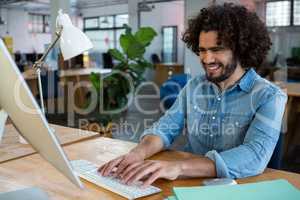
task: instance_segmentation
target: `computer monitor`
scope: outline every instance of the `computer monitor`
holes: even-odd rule
[[[19,132],[32,146],[42,157],[50,163],[73,183],[81,188],[83,187],[81,182],[77,175],[73,172],[70,164],[55,135],[49,125],[47,121],[31,92],[23,77],[1,39],[0,40],[0,113],[0,130],[3,134],[3,129],[5,125],[6,112]]]

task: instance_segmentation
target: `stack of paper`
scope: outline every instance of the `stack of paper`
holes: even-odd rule
[[[173,188],[174,196],[168,197],[168,200],[197,200],[201,199],[218,200],[265,200],[282,200],[286,199],[291,200],[300,200],[300,191],[292,185],[286,180],[279,179],[279,180],[266,181],[262,182],[244,184],[234,185],[210,186],[188,187],[177,187]]]

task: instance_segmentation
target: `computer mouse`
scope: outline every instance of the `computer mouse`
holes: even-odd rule
[[[237,183],[234,179],[226,178],[217,178],[213,179],[208,179],[203,181],[203,185],[208,186],[223,185],[236,185]]]

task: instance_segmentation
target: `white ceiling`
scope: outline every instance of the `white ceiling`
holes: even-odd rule
[[[50,0],[0,0],[0,7],[12,8],[19,9],[26,9],[24,10],[34,11],[49,10],[50,6]],[[127,4],[129,0],[70,0],[72,6],[70,7],[82,9],[80,8],[99,7],[103,7],[113,5],[123,4]],[[164,1],[173,1],[171,0],[146,0],[147,2],[151,2],[151,3],[155,2]],[[139,0],[139,2],[146,1],[144,0]]]
[[[50,5],[50,0],[0,0],[0,7],[15,8],[20,8],[29,10],[40,9],[49,9]],[[100,7],[112,5],[121,4],[127,4],[129,0],[70,0],[72,8],[73,7],[81,8],[86,7]]]

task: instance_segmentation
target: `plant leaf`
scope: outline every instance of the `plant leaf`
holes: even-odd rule
[[[95,74],[97,73],[92,72],[89,77],[92,84],[97,91],[99,91],[101,87],[100,82],[100,74]]]
[[[129,45],[127,53],[129,59],[131,59],[138,58],[143,56],[145,52],[145,50],[144,46],[139,43],[136,41],[135,41]]]
[[[131,28],[131,27],[126,24],[123,25],[123,26],[125,29],[125,34],[131,34],[132,29]]]
[[[131,33],[127,34],[122,34],[120,37],[120,44],[123,50],[127,55],[129,59],[141,58],[145,52],[145,46],[138,41],[137,40]]]
[[[153,68],[153,64],[149,62],[146,60],[139,60],[137,61],[138,65],[139,65],[144,68]]]
[[[116,59],[122,62],[126,62],[126,60],[122,53],[117,49],[109,49],[109,51],[108,52]]]
[[[124,52],[127,54],[128,50],[129,47],[131,43],[135,42],[135,40],[134,36],[130,33],[126,34],[128,33],[124,34],[121,34],[120,39],[120,44]]]
[[[153,28],[149,27],[143,27],[141,28],[136,32],[134,36],[139,43],[146,47],[146,46],[150,45],[151,42],[157,34]]]

